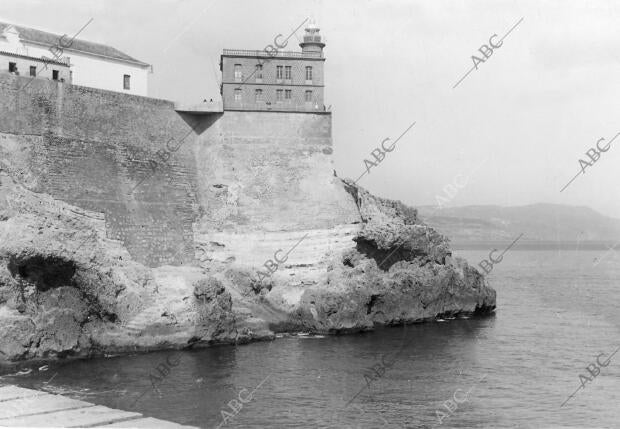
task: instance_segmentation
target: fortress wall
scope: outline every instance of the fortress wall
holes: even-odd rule
[[[332,157],[331,114],[253,112],[227,111],[216,124],[201,135],[201,144],[196,147],[196,160],[198,168],[198,183],[200,204],[207,211],[199,226],[200,231],[226,230],[231,231],[272,231],[329,228],[340,224],[358,221],[360,216],[351,198],[334,175]]]
[[[85,209],[105,214],[108,238],[122,241],[134,259],[149,266],[195,263],[197,243],[207,241],[210,233],[231,234],[231,243],[240,243],[242,235],[262,232],[329,229],[359,221],[358,209],[332,172],[331,115],[319,114],[261,112],[227,112],[208,116],[182,115],[175,112],[172,102],[9,75],[0,77],[0,165],[31,189]],[[179,146],[166,163],[155,163],[157,151],[164,148]],[[227,251],[237,251],[238,244],[227,247]]]
[[[278,249],[290,249],[305,233],[309,234],[290,255],[290,264],[316,264],[330,251],[354,246],[350,225],[361,220],[353,199],[344,189],[339,179],[334,176],[332,158],[331,115],[319,114],[259,112],[228,112],[201,136],[201,144],[196,146],[198,197],[205,214],[196,225],[197,257],[201,260],[227,260],[259,268]]]
[[[186,121],[174,111],[173,104],[169,102],[23,77],[0,76],[0,160],[29,177],[27,185],[31,189],[86,209],[104,213],[109,238],[121,240],[135,259],[150,266],[193,261],[192,224],[196,217],[195,170],[192,148],[196,135]],[[170,160],[169,165],[159,165],[154,170],[148,162],[159,148],[163,148],[170,138],[180,138],[190,132],[188,139]],[[144,182],[132,192],[132,188],[145,178]]]

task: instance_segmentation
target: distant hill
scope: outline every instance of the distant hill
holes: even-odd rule
[[[419,214],[423,220],[456,243],[463,243],[479,241],[500,241],[511,240],[524,233],[524,240],[531,241],[576,242],[592,241],[605,242],[620,242],[620,219],[607,217],[587,207],[550,204],[534,204],[525,206],[504,207],[491,205],[454,207],[438,210],[433,206],[418,206]]]

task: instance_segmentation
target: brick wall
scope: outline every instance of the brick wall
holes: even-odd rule
[[[325,228],[358,220],[357,209],[333,175],[331,156],[331,114],[252,112],[229,112],[205,116],[182,115],[175,112],[172,102],[35,79],[25,90],[18,91],[29,78],[0,75],[0,161],[30,178],[27,184],[32,190],[45,193],[79,207],[104,214],[109,238],[121,240],[135,259],[150,266],[169,264],[193,263],[195,255],[194,237],[197,232],[222,231],[293,230],[297,228]],[[157,150],[178,147],[165,164],[158,160]]]
[[[324,111],[324,59],[278,58],[261,57],[260,62],[262,66],[262,79],[258,79],[259,74],[255,72],[260,57],[250,57],[228,56],[224,55],[222,59],[222,96],[225,109],[246,110],[284,110],[307,111]],[[283,79],[278,80],[276,73],[277,66],[283,66],[283,73],[286,66],[291,66],[291,79],[286,81],[284,73]],[[236,63],[241,65],[242,75],[240,81],[236,81],[234,73]],[[312,67],[312,79],[311,83],[305,81],[305,66]],[[256,102],[256,90],[262,90],[262,101]],[[305,102],[306,91],[311,91],[311,102]],[[285,90],[291,90],[291,99],[285,99]],[[277,90],[282,90],[282,100],[277,100]],[[235,89],[239,89],[240,100],[235,100]]]
[[[206,213],[201,222],[201,230],[254,231],[258,230],[271,231],[324,228],[359,220],[359,215],[353,201],[340,184],[339,179],[335,177],[332,157],[331,114],[252,112],[228,112],[201,136],[201,144],[196,148],[197,174],[200,205]]]
[[[185,119],[175,112],[170,102],[34,79],[26,89],[18,91],[29,78],[0,75],[0,132],[15,136],[22,152],[27,149],[26,167],[36,178],[34,191],[47,193],[56,198],[83,208],[104,213],[110,238],[121,240],[135,259],[148,265],[177,264],[193,260],[192,225],[196,217],[195,196],[195,169],[192,148],[197,136]],[[172,138],[179,138],[191,132],[186,142],[171,158],[167,165],[159,165],[153,170],[148,162]],[[14,144],[3,153],[3,157],[10,157],[15,150]],[[132,188],[144,178],[144,182],[132,192]]]

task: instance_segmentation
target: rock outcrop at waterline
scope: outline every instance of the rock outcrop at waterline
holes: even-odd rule
[[[346,244],[330,248],[311,264],[284,264],[267,279],[258,274],[260,267],[244,264],[233,258],[222,260],[197,251],[195,265],[150,268],[134,261],[121,242],[107,238],[104,216],[28,190],[0,171],[0,359],[8,361],[187,347],[273,338],[275,333],[296,331],[330,333],[366,330],[378,325],[391,325],[431,319],[441,315],[494,311],[495,291],[488,286],[483,276],[461,259],[452,257],[447,238],[420,221],[416,210],[401,203],[375,197],[346,179],[339,184],[359,208],[359,221],[332,234]],[[308,236],[329,242],[329,231],[288,231],[289,236]]]

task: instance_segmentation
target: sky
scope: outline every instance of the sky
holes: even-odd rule
[[[92,19],[80,38],[110,45],[154,67],[149,82],[149,96],[190,103],[219,96],[219,57],[223,48],[262,49],[279,34],[287,35],[308,17],[316,21],[326,42],[325,101],[333,113],[334,167],[340,177],[358,178],[366,169],[365,159],[376,163],[371,153],[386,137],[394,141],[415,122],[382,161],[368,170],[358,183],[375,194],[410,204],[454,206],[489,204],[508,206],[546,202],[590,207],[606,215],[620,218],[620,137],[594,162],[585,154],[598,143],[603,148],[620,130],[620,108],[620,2],[615,1],[381,0],[199,0],[23,0],[1,4],[0,20],[70,35]],[[478,50],[492,38],[494,44],[516,25],[487,59]],[[481,59],[465,79],[453,87],[474,65],[473,55]],[[293,36],[286,50],[300,50]],[[579,173],[567,189],[560,190]]]

